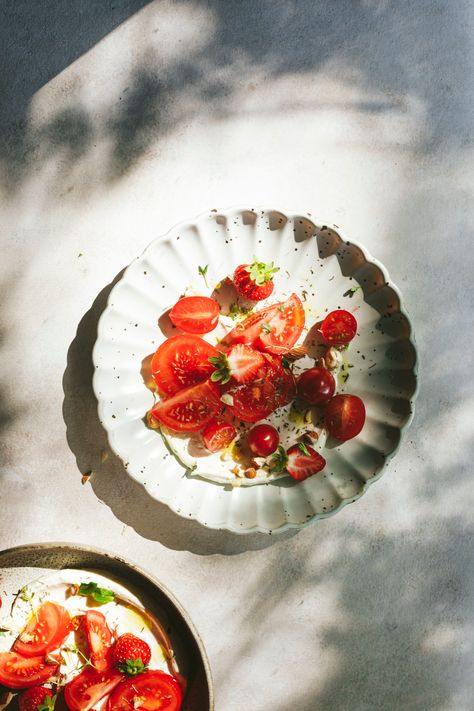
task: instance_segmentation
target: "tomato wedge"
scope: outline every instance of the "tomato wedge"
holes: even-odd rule
[[[214,370],[214,366],[208,361],[209,357],[218,357],[218,350],[198,336],[190,335],[173,336],[162,343],[154,354],[151,363],[152,376],[161,394],[166,395],[172,395],[181,390],[206,380]]]
[[[218,324],[220,310],[219,305],[213,298],[202,296],[191,296],[180,299],[171,310],[169,315],[172,322],[176,327],[187,333],[196,334],[203,334],[212,331]]]
[[[220,391],[218,385],[209,380],[203,383],[182,390],[171,397],[158,403],[151,411],[151,415],[164,425],[173,430],[180,432],[196,432],[200,430],[223,409],[223,403],[219,400]]]
[[[84,616],[84,623],[91,661],[96,671],[102,672],[109,668],[112,664],[112,648],[113,638],[105,617],[102,613],[96,610],[88,610]]]
[[[275,356],[266,355],[266,362],[259,372],[259,377],[255,381],[230,388],[227,392],[233,399],[229,409],[235,417],[246,422],[256,422],[266,417],[278,408],[290,402],[295,396],[295,384],[293,376],[284,369],[279,358]]]
[[[86,667],[83,671],[71,680],[64,688],[64,699],[70,711],[88,711],[94,707],[99,701],[107,695],[124,679],[124,675],[116,670],[108,670],[100,673],[91,667]]]
[[[236,436],[237,433],[235,427],[231,424],[226,422],[215,420],[211,420],[205,427],[202,432],[203,441],[207,449],[211,452],[216,452],[228,446]]]
[[[302,333],[305,321],[305,315],[302,303],[297,294],[292,294],[286,301],[272,305],[250,315],[228,333],[222,341],[223,346],[229,347],[237,343],[242,343],[250,345],[259,350],[282,355],[292,348]]]
[[[332,398],[328,404],[325,413],[325,423],[329,433],[337,439],[344,441],[351,439],[358,435],[364,426],[366,415],[365,407],[363,402],[358,396],[347,394],[340,394]]]
[[[42,654],[44,655],[60,646],[65,638],[72,628],[70,617],[66,609],[56,603],[48,601],[41,605],[34,616],[26,626],[13,646],[13,650],[24,657],[35,657]]]
[[[57,672],[59,665],[46,664],[44,656],[29,657],[25,658],[15,651],[0,653],[0,683],[11,689],[27,688],[45,683],[51,677]]]
[[[135,698],[139,699],[138,708],[144,711],[180,711],[182,700],[182,694],[180,686],[174,677],[160,670],[145,672],[132,679],[127,680],[115,688],[108,700],[107,711],[132,711],[137,707],[134,703]]]

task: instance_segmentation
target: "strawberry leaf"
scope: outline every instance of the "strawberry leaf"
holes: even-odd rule
[[[128,659],[123,663],[118,666],[119,671],[126,674],[130,676],[135,676],[143,672],[148,668],[143,663],[140,657],[136,659]]]

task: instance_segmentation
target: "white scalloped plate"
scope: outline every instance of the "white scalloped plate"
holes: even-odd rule
[[[412,419],[417,386],[417,360],[411,326],[401,304],[401,292],[390,282],[385,268],[356,243],[347,241],[336,227],[315,224],[309,215],[288,214],[275,210],[233,208],[219,213],[213,211],[175,227],[167,234],[156,239],[129,267],[110,293],[108,304],[100,320],[93,358],[95,366],[94,385],[100,419],[108,434],[111,449],[122,459],[129,474],[146,488],[149,494],[182,516],[192,518],[209,527],[241,533],[260,532],[270,533],[303,526],[314,519],[329,516],[360,497],[381,474],[386,461],[398,450],[402,433]],[[143,416],[155,401],[141,374],[143,360],[166,338],[157,325],[157,318],[176,301],[188,285],[204,288],[197,265],[207,265],[210,286],[233,272],[236,265],[249,261],[254,254],[264,261],[273,261],[282,268],[275,278],[275,295],[292,290],[300,294],[305,283],[309,309],[324,316],[325,311],[342,308],[355,312],[359,332],[349,348],[350,378],[338,391],[361,395],[368,413],[365,426],[357,438],[323,451],[328,464],[323,472],[299,483],[287,477],[269,483],[239,488],[223,485],[189,474],[168,451],[160,435],[146,426]],[[362,287],[350,295],[349,290],[356,285]]]

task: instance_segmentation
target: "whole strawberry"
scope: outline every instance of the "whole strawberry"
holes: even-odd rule
[[[131,676],[135,676],[145,671],[150,661],[151,655],[151,650],[148,644],[143,640],[130,633],[127,633],[120,636],[117,641],[114,648],[113,658],[115,666],[122,672]]]
[[[40,686],[34,686],[23,692],[19,697],[18,701],[19,711],[53,711],[55,701],[55,697],[51,689]]]
[[[250,264],[244,264],[237,267],[233,276],[233,280],[235,287],[240,295],[249,300],[258,301],[268,298],[274,289],[273,276],[279,269],[279,267],[275,267],[273,262],[268,264],[255,260]]]

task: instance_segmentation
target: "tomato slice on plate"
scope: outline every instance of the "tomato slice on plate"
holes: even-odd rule
[[[124,679],[124,675],[116,670],[110,670],[99,672],[91,667],[86,667],[83,671],[66,684],[64,691],[64,699],[70,711],[88,711],[94,707],[98,702],[112,691]],[[133,705],[129,708],[133,709]]]
[[[169,315],[172,322],[176,327],[187,333],[196,334],[203,334],[214,330],[218,323],[220,310],[219,305],[215,300],[209,297],[201,296],[191,296],[180,299],[171,310]]]
[[[340,309],[331,312],[327,315],[320,326],[320,330],[326,342],[332,345],[343,345],[349,342],[355,337],[357,330],[357,322],[354,316],[350,312]]]
[[[364,403],[358,396],[347,394],[340,394],[332,398],[328,404],[325,413],[325,424],[330,434],[337,439],[344,441],[351,439],[358,435],[364,426],[366,414]]]
[[[271,353],[283,354],[292,348],[301,334],[305,323],[305,316],[303,306],[297,294],[292,294],[286,301],[272,305],[250,315],[228,333],[222,341],[223,346],[229,346],[239,343],[250,345],[257,349]]]
[[[160,392],[164,395],[172,395],[185,388],[204,381],[209,377],[214,370],[214,366],[208,361],[209,357],[218,357],[218,350],[198,336],[190,335],[173,336],[162,343],[154,354],[151,363],[152,376]]]
[[[55,665],[47,664],[43,655],[34,657],[24,657],[13,651],[0,653],[0,683],[11,689],[27,688],[45,683],[48,679],[56,673],[59,665]]]
[[[295,385],[293,376],[284,369],[279,358],[267,354],[265,363],[259,372],[259,377],[252,382],[230,388],[226,393],[232,397],[232,404],[229,405],[229,409],[235,417],[246,422],[256,422],[266,417],[278,408],[290,402],[295,396]]]
[[[216,452],[228,446],[236,436],[237,433],[235,427],[231,424],[227,422],[215,420],[211,420],[205,427],[202,432],[203,441],[207,449],[211,452]]]
[[[13,650],[24,657],[35,657],[49,652],[59,647],[72,628],[69,614],[63,607],[53,602],[48,601],[41,605],[34,616],[29,622],[13,645]]]
[[[84,616],[84,623],[91,660],[94,667],[97,671],[104,671],[112,665],[112,646],[113,638],[105,617],[102,613],[96,610],[88,610]]]
[[[223,403],[219,400],[220,390],[218,385],[209,380],[180,391],[171,397],[161,401],[151,410],[151,415],[161,423],[171,429],[180,432],[196,432],[200,430],[223,409]]]
[[[148,671],[124,682],[115,688],[108,700],[107,711],[133,711],[134,707],[145,711],[180,711],[182,700],[182,694],[180,686],[174,677],[161,671]],[[140,699],[138,707],[133,703],[136,698]]]

